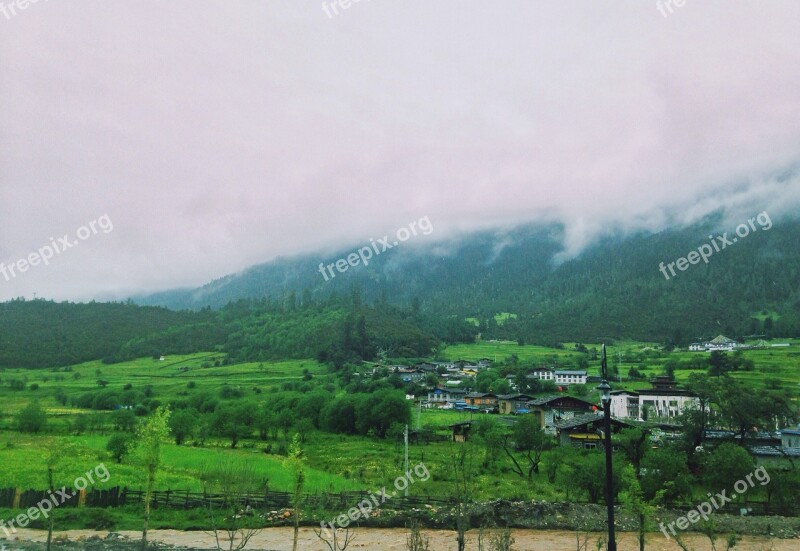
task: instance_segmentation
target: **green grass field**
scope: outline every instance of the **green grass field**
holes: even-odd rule
[[[241,387],[246,396],[257,401],[269,400],[270,391],[289,381],[301,381],[307,369],[317,382],[332,380],[327,367],[313,360],[254,363],[212,367],[219,355],[204,353],[170,357],[162,361],[146,358],[114,365],[90,362],[72,366],[71,371],[5,369],[0,375],[0,466],[0,487],[41,488],[45,486],[45,458],[52,449],[63,457],[56,471],[58,484],[70,484],[75,477],[103,462],[111,472],[111,479],[99,487],[116,486],[142,487],[142,472],[132,458],[116,465],[104,449],[110,433],[74,436],[65,431],[66,420],[88,412],[61,405],[54,398],[56,390],[62,387],[69,396],[99,389],[97,380],[106,381],[109,389],[121,390],[127,383],[140,390],[149,384],[156,398],[163,402],[199,392],[217,393],[224,384]],[[308,469],[307,492],[374,490],[392,482],[402,472],[403,460],[402,446],[395,441],[311,432],[303,448]],[[229,449],[225,441],[210,439],[205,447],[165,445],[163,451],[163,470],[157,482],[160,489],[200,491],[204,473],[217,462],[235,459],[252,461],[258,474],[276,491],[291,490],[291,475],[284,456],[274,453],[287,444],[282,440],[262,442],[254,438],[243,440],[237,450]],[[441,353],[446,358],[475,360],[486,357],[503,361],[515,354],[521,365],[540,365],[556,360],[560,365],[570,365],[582,355],[574,350],[574,343],[566,343],[564,350],[505,342],[450,346]],[[800,380],[800,341],[792,341],[790,347],[745,351],[745,356],[754,360],[756,368],[751,372],[735,372],[733,376],[754,386],[763,385],[766,378],[776,378],[796,394]],[[481,498],[506,497],[549,499],[564,498],[559,489],[550,485],[540,476],[531,483],[523,482],[505,466],[499,467],[482,481]],[[652,344],[623,341],[608,349],[610,365],[619,364],[622,375],[635,366],[649,376],[660,374],[669,358],[686,359],[703,353],[675,352],[668,354],[655,350]],[[413,465],[423,460],[433,476],[412,493],[443,495],[449,493],[453,444],[446,442],[411,445],[410,458]],[[11,430],[14,415],[34,398],[40,401],[50,416],[50,431],[40,435],[23,435]],[[412,428],[419,424],[444,436],[448,425],[482,416],[476,413],[422,409],[420,414],[412,410]],[[615,388],[647,388],[647,381],[612,383]],[[9,380],[25,378],[26,390],[11,390]],[[599,359],[589,360],[589,374],[599,373]],[[691,372],[679,369],[675,375],[684,381]],[[600,346],[596,343],[584,343],[589,348]],[[270,444],[272,453],[263,453]],[[187,388],[191,380],[196,387]]]
[[[53,415],[74,414],[75,410],[60,405],[54,398],[57,389],[62,388],[70,396],[99,389],[98,381],[105,381],[108,388],[120,390],[125,384],[131,384],[134,389],[141,390],[146,386],[151,386],[155,395],[162,401],[176,398],[189,391],[186,384],[192,381],[196,387],[189,392],[196,393],[207,391],[217,392],[221,386],[226,384],[240,388],[253,395],[256,388],[266,393],[286,382],[303,380],[303,370],[307,369],[314,376],[328,376],[328,368],[315,360],[294,360],[264,363],[256,362],[217,367],[213,367],[213,359],[222,359],[223,355],[204,353],[169,356],[163,361],[145,358],[109,365],[96,360],[69,367],[71,371],[44,369],[7,369],[0,371],[0,380],[5,383],[13,379],[23,379],[27,381],[27,389],[23,391],[12,390],[8,384],[0,384],[0,412],[14,412],[20,410],[29,400],[36,399]],[[33,384],[39,385],[37,390],[30,390]],[[202,367],[210,362],[212,367]]]

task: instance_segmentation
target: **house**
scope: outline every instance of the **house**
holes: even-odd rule
[[[625,419],[645,420],[645,415],[649,420],[656,419],[673,419],[680,415],[688,405],[699,405],[699,398],[691,391],[677,388],[677,383],[666,376],[660,376],[650,380],[652,388],[635,391],[622,390],[611,392],[611,412],[612,416]]]
[[[550,368],[544,367],[540,367],[531,371],[527,376],[528,378],[535,379],[550,381],[554,381],[555,377],[555,370]]]
[[[549,432],[555,432],[555,423],[559,421],[570,419],[577,416],[596,411],[597,407],[593,404],[581,399],[569,396],[551,396],[543,398],[536,398],[529,403],[529,409],[536,416],[539,421],[540,426]]]
[[[782,429],[779,434],[765,433],[759,432],[748,436],[748,448],[755,457],[756,465],[768,465],[780,468],[793,468],[796,461],[800,460],[800,425],[799,427]],[[734,435],[734,441],[740,435]]]
[[[587,372],[584,370],[557,370],[554,374],[556,384],[563,384],[567,385],[572,384],[586,384]]]
[[[493,393],[471,393],[466,395],[465,401],[468,406],[473,406],[481,409],[492,408],[496,407],[498,402],[498,397]]]
[[[742,347],[742,344],[732,339],[728,338],[723,335],[719,335],[710,341],[704,342],[697,342],[689,344],[689,351],[732,351]]]
[[[465,360],[456,360],[452,365],[459,370],[462,371],[466,369],[469,369],[477,371],[479,366],[469,361]]]
[[[477,366],[482,369],[488,368],[491,367],[492,361],[491,359],[487,358],[482,358],[477,361]]]
[[[784,448],[800,448],[800,425],[795,428],[789,428],[781,430],[781,446]]]
[[[449,404],[453,404],[457,402],[463,402],[467,391],[455,388],[436,388],[428,391],[428,403],[440,406],[444,406]]]
[[[557,438],[560,446],[569,446],[584,449],[603,449],[604,425],[604,416],[595,412],[587,414],[556,422],[555,426]],[[612,417],[611,421],[612,431],[612,436],[624,428],[631,428],[632,424]]]
[[[422,371],[426,373],[437,373],[437,366],[430,362],[421,362],[414,365],[415,368]]]
[[[530,412],[529,405],[534,398],[531,396],[523,394],[509,394],[507,395],[500,395],[497,397],[498,401],[498,412],[502,414],[517,414],[528,413]]]
[[[404,366],[395,366],[393,372],[398,374],[403,382],[419,382],[425,379],[426,373],[419,369],[415,368],[411,368]]]
[[[473,422],[462,422],[447,426],[451,429],[452,433],[451,437],[453,442],[464,442],[468,441],[471,428]]]

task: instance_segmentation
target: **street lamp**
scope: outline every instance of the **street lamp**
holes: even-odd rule
[[[604,442],[606,461],[606,491],[605,493],[607,506],[608,528],[608,536],[607,551],[616,551],[615,531],[614,522],[614,507],[612,487],[613,472],[612,467],[611,415],[610,411],[611,399],[611,387],[608,382],[606,348],[603,343],[602,348],[601,371],[601,382],[597,389],[601,392],[602,402],[604,413]]]

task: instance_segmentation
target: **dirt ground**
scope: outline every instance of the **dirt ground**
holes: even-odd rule
[[[512,530],[516,550],[571,551],[576,550],[576,536],[573,531],[524,530]],[[359,528],[354,542],[347,548],[353,550],[405,550],[405,533],[404,529],[375,529]],[[174,547],[188,549],[215,549],[213,536],[202,532],[186,532],[166,530],[155,530],[150,533],[150,538]],[[58,549],[122,549],[128,547],[101,531],[76,530],[56,533],[60,539],[66,538],[76,544]],[[247,548],[252,550],[287,551],[292,549],[292,528],[270,528],[263,531],[253,538]],[[762,537],[745,536],[735,548],[736,551],[800,551],[800,538],[788,539],[770,539]],[[20,530],[16,535],[17,541],[0,540],[0,550],[4,544],[6,551],[32,551],[44,548],[34,543],[22,543],[46,541],[46,532],[31,530]],[[456,550],[455,532],[424,529],[423,533],[429,537],[431,551]],[[662,533],[648,534],[647,551],[681,551],[674,540],[667,540]],[[329,549],[316,537],[311,528],[302,528],[300,534],[299,549],[312,551]],[[639,551],[635,533],[619,533],[617,538],[619,551]],[[703,535],[690,534],[685,539],[695,551],[711,550],[710,541]],[[468,535],[467,550],[472,551],[477,549],[477,531],[471,531]],[[595,543],[604,534],[590,533],[587,551],[596,550]],[[134,540],[140,539],[140,533],[123,531],[118,534]],[[725,549],[724,536],[717,543],[718,549]],[[96,543],[90,546],[88,542],[90,538]]]

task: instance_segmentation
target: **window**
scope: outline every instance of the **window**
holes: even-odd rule
[[[596,449],[597,445],[596,443],[590,442],[585,442],[584,445],[584,449]]]

